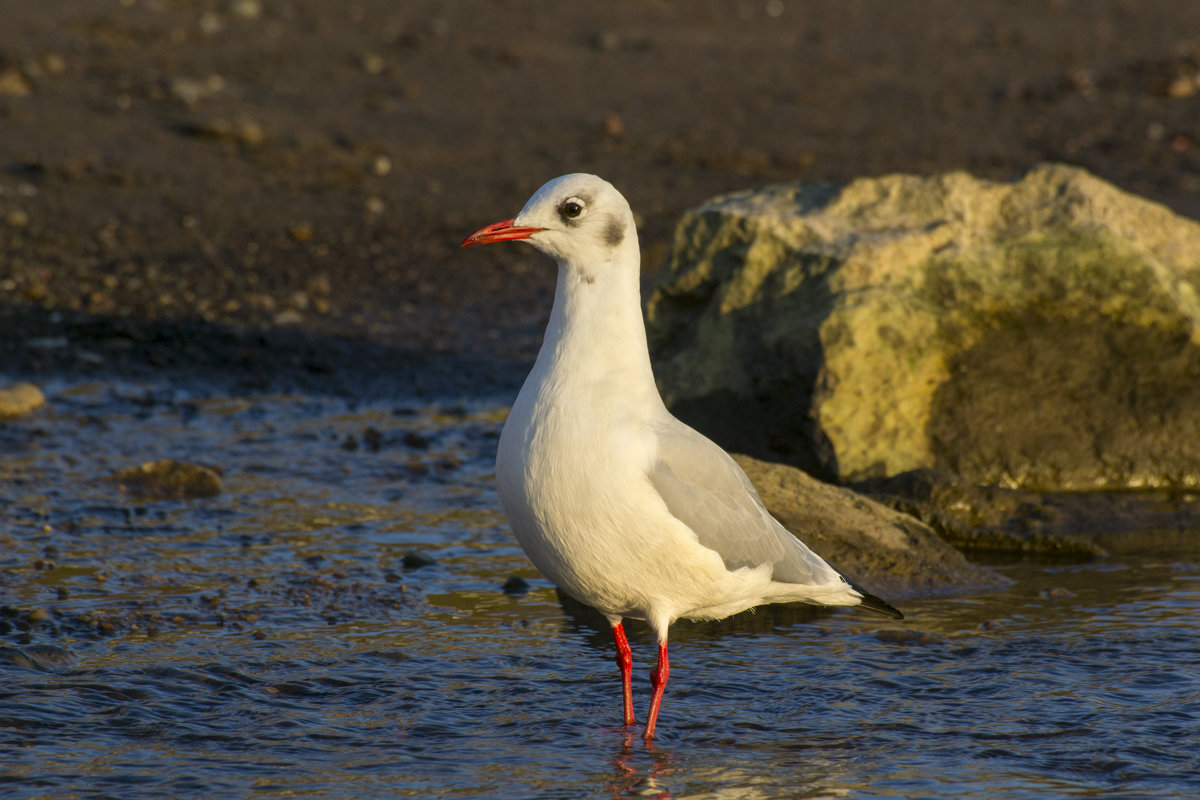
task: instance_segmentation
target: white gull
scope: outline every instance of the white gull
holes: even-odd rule
[[[640,302],[640,252],[634,219],[627,201],[611,184],[592,174],[568,174],[552,180],[537,191],[515,218],[484,227],[464,240],[463,246],[514,240],[524,241],[557,260],[558,276],[553,307],[541,350],[504,426],[498,447],[496,477],[500,499],[519,543],[536,567],[567,594],[603,613],[612,626],[623,683],[624,724],[635,725],[631,685],[632,656],[622,624],[623,618],[645,619],[658,638],[658,657],[644,738],[652,739],[669,672],[667,640],[669,626],[677,619],[716,620],[765,603],[800,602],[831,606],[860,606],[899,618],[901,614],[885,602],[855,587],[769,515],[747,476],[722,448],[675,418],[665,407],[653,378]]]

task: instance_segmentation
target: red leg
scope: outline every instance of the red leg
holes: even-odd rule
[[[612,627],[617,652],[616,662],[621,671],[623,687],[623,702],[624,724],[630,726],[635,724],[635,718],[633,708],[631,680],[632,680],[632,653],[625,634],[622,623],[618,623]]]
[[[653,738],[659,711],[670,672],[667,645],[665,641],[659,643],[658,660],[657,667],[651,672],[652,690],[652,697],[648,715],[648,720],[645,730],[644,737],[647,741]]]

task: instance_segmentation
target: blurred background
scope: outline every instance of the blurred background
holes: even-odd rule
[[[594,171],[617,184],[638,213],[647,275],[662,264],[678,214],[719,192],[796,179],[841,182],[864,175],[961,169],[996,179],[1013,178],[1043,160],[1070,162],[1192,217],[1200,214],[1200,4],[1183,0],[955,2],[716,0],[679,3],[633,0],[593,3],[274,0],[0,0],[0,361],[0,371],[137,374],[170,368],[231,374],[252,387],[268,379],[354,388],[386,368],[405,389],[513,389],[536,350],[553,286],[552,267],[521,247],[457,250],[467,232],[514,214],[543,181],[568,171]]]

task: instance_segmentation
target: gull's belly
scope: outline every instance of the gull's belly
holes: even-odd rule
[[[592,446],[586,450],[571,446],[543,447],[533,442],[516,464],[500,462],[497,475],[500,498],[520,545],[538,569],[558,586],[582,602],[612,613],[630,610],[619,606],[638,605],[637,575],[646,563],[645,540],[657,538],[652,520],[638,511],[650,504],[645,479],[627,465],[619,467]]]
[[[655,455],[652,435],[618,428],[591,429],[574,424],[575,435],[564,436],[554,425],[513,436],[506,425],[496,463],[499,495],[518,541],[535,566],[554,583],[576,599],[609,615],[645,618],[658,612],[672,617],[707,605],[726,589],[736,591],[718,554],[699,545],[694,534],[671,514],[648,479],[646,468]]]

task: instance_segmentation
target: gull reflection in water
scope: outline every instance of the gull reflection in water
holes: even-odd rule
[[[644,745],[640,736],[635,736],[633,732],[627,732],[623,739],[620,751],[610,760],[615,769],[608,786],[614,798],[640,797],[665,800],[671,797],[670,790],[659,782],[660,775],[668,774],[671,758],[669,753],[656,747],[652,744]],[[635,739],[638,745],[636,754],[634,748]],[[645,762],[648,756],[648,764],[637,762]]]

